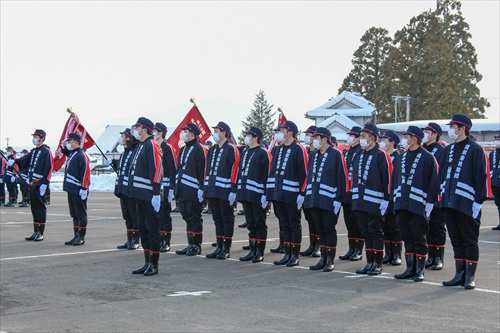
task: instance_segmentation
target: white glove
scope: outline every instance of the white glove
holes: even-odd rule
[[[334,214],[338,214],[338,213],[340,210],[341,206],[341,202],[335,201],[333,203],[334,210]]]
[[[228,197],[228,200],[231,207],[233,205],[236,198],[236,193],[233,193],[231,192]]]
[[[152,198],[151,202],[153,207],[155,211],[155,212],[159,212],[160,208],[160,195],[153,195]]]
[[[13,175],[10,179],[10,182],[13,183],[16,181],[15,175],[14,177]]]
[[[0,184],[4,183],[3,182],[3,179],[1,177],[0,179]]]
[[[426,203],[425,208],[425,213],[427,218],[429,219],[433,208],[434,206],[434,204],[430,203]]]
[[[203,191],[199,189],[197,193],[199,202],[201,203],[203,200]]]
[[[14,159],[9,159],[7,162],[7,164],[9,167],[13,165],[15,163]]]
[[[171,188],[168,193],[167,200],[170,204],[172,201],[173,195],[173,191],[174,192]]]
[[[472,215],[475,220],[478,216],[480,212],[482,206],[483,205],[475,202],[473,204],[473,215]]]
[[[266,209],[268,205],[268,203],[267,199],[265,195],[263,195],[261,196],[261,200],[262,208],[265,209]]]
[[[304,196],[303,196],[299,194],[297,198],[297,209],[300,210],[304,202]]]
[[[47,185],[46,184],[42,184],[39,189],[40,196],[43,196],[44,195],[47,188]]]
[[[85,200],[86,199],[88,194],[87,190],[82,189],[79,191],[79,195],[82,200]]]
[[[107,165],[111,165],[112,164],[112,160],[111,159],[107,159],[106,162]]]
[[[380,205],[379,209],[380,207],[381,214],[382,216],[385,215],[386,212],[389,204],[389,201],[383,200],[380,204]]]

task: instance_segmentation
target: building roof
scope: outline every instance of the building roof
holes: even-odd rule
[[[312,110],[306,112],[306,118],[313,119],[319,117],[331,117],[336,113],[345,115],[349,117],[364,117],[371,116],[375,110],[374,104],[368,100],[359,93],[355,92],[344,91],[336,97],[330,100],[326,103]]]

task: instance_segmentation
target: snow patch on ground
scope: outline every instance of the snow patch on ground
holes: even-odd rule
[[[112,173],[111,174],[107,174],[91,175],[91,183],[90,188],[89,186],[90,191],[96,191],[113,192],[114,190],[115,182],[116,178],[116,174]],[[52,176],[50,184],[50,191],[62,191],[64,177],[64,173],[60,172],[54,172]]]

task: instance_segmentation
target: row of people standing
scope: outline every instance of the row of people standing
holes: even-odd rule
[[[5,155],[6,159],[2,158],[0,173],[0,206],[11,207],[15,207],[16,202],[21,207],[29,207],[30,199],[30,193],[29,195],[30,188],[27,182],[27,168],[21,170],[15,165],[7,165],[8,160],[13,160],[17,158],[17,152],[10,146],[6,148],[6,153]],[[21,151],[22,157],[29,153],[25,148]],[[22,195],[22,201],[18,203],[19,189]],[[6,189],[7,188],[8,197],[6,201]]]

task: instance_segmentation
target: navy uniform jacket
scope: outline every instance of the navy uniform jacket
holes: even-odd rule
[[[133,139],[125,144],[127,145],[116,164],[114,169],[117,170],[117,176],[115,182],[115,187],[114,194],[119,197],[123,195],[128,197],[128,177],[130,169],[130,165],[132,164],[132,158],[134,150],[137,145],[138,141],[134,139]]]
[[[444,148],[439,175],[441,198],[441,208],[451,208],[459,211],[469,216],[473,215],[473,201],[481,205],[486,199],[491,197],[490,180],[490,176],[486,169],[488,169],[487,158],[483,148],[474,141],[467,138],[460,142],[451,144]]]
[[[395,213],[394,212],[394,201],[390,199],[389,204],[386,214],[390,213],[391,214]],[[394,167],[394,162],[397,156],[400,155],[398,151],[399,150],[394,150],[394,152],[389,155],[392,163]],[[392,178],[392,173],[391,175],[391,180]]]
[[[261,197],[266,194],[266,184],[270,170],[272,157],[270,153],[264,148],[258,146],[254,148],[247,148],[242,151],[240,161],[238,173],[237,200],[241,202],[249,202],[255,204],[261,204]]]
[[[166,193],[167,195],[169,190],[173,190],[175,185],[175,178],[177,170],[177,163],[175,158],[173,146],[163,140],[160,147],[162,152],[163,179],[162,183],[165,195]]]
[[[421,216],[426,217],[425,210],[426,203],[436,203],[438,200],[439,187],[438,180],[438,165],[433,155],[424,148],[420,147],[414,151],[408,151],[399,155],[394,162],[394,168],[392,178],[392,187],[393,191],[392,196],[394,204],[394,211],[401,210],[406,210]]]
[[[161,184],[163,175],[163,171],[161,161],[161,150],[159,146],[151,135],[142,142],[138,142],[133,154],[128,177],[128,196],[137,199],[146,201],[150,201],[154,195],[161,195]]]
[[[330,146],[322,155],[319,150],[313,151],[310,157],[307,178],[306,194],[304,204],[304,208],[319,208],[330,211],[334,211],[333,201],[341,202],[343,195],[348,191],[348,172],[344,157],[338,149]]]
[[[230,193],[237,193],[237,186],[238,168],[240,160],[240,156],[237,147],[230,143],[227,139],[221,147],[217,144],[213,145],[208,152],[203,194],[204,198],[215,198],[223,200],[227,200]]]
[[[356,145],[344,150],[343,153],[345,159],[348,172],[348,176],[349,192],[346,193],[343,197],[343,203],[349,205],[353,204],[352,203],[352,190],[353,168],[353,164],[352,164],[355,156],[359,154],[359,153],[362,149],[360,145],[358,144]]]
[[[272,156],[272,167],[267,181],[266,196],[268,201],[272,201],[283,202],[291,204],[296,204],[298,195],[304,195],[306,183],[308,160],[308,155],[306,149],[295,140],[288,146],[283,144],[273,149]]]
[[[390,201],[391,185],[392,163],[389,155],[384,151],[380,149],[377,142],[371,151],[362,150],[356,155],[353,161],[352,203],[352,210],[365,212],[375,215],[381,216],[380,204],[383,200]]]
[[[28,180],[31,185],[31,190],[34,190],[38,188],[43,184],[49,185],[52,174],[53,160],[52,153],[46,144],[41,146],[33,149],[26,155],[15,160],[15,164],[19,165],[20,169],[28,168]]]
[[[65,165],[65,173],[63,183],[63,190],[70,194],[74,194],[79,195],[79,191],[82,189],[88,189],[90,182],[90,161],[88,157],[85,153],[81,147],[72,151],[65,149],[61,150],[67,157]]]
[[[434,142],[434,143],[427,145],[424,144],[423,147],[433,155],[438,163],[440,163],[442,156],[442,155],[444,151],[444,147],[440,144],[438,142]]]
[[[175,188],[175,195],[178,200],[198,201],[198,190],[202,190],[205,176],[206,157],[204,147],[195,139],[186,142],[186,144],[181,150],[178,157],[178,163]]]
[[[500,148],[498,148],[494,151],[490,152],[489,157],[490,168],[491,186],[500,187]]]

